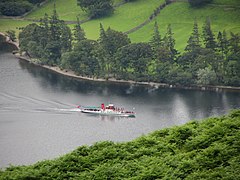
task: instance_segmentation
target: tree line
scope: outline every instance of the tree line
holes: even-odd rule
[[[32,23],[21,30],[19,37],[21,51],[26,51],[37,63],[60,67],[66,70],[72,70],[79,75],[95,78],[112,78],[139,81],[147,81],[181,85],[223,85],[240,86],[240,35],[235,33],[226,34],[226,31],[219,31],[216,37],[212,30],[210,20],[208,17],[200,32],[197,21],[194,22],[193,29],[186,46],[185,51],[180,53],[175,47],[175,43],[174,34],[171,25],[167,26],[166,34],[162,35],[159,32],[159,28],[157,23],[155,23],[151,40],[149,42],[133,43],[126,34],[117,31],[110,28],[105,29],[100,23],[100,35],[98,40],[91,40],[86,38],[85,33],[79,22],[75,26],[72,31],[58,16],[55,7],[52,16],[45,15],[41,20],[39,24]]]
[[[18,16],[22,15],[27,12],[31,10],[34,6],[35,5],[40,3],[44,1],[45,0],[1,0],[0,3],[0,15],[11,16]]]

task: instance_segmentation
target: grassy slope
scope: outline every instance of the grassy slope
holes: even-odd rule
[[[13,30],[17,32],[18,35],[19,29],[17,28],[24,27],[32,22],[29,21],[17,20],[4,19],[0,19],[0,32],[5,32],[9,30]]]
[[[147,19],[157,6],[158,6],[165,0],[148,0],[147,2],[144,0],[140,0],[133,2],[124,4],[116,9],[113,16],[99,19],[90,21],[83,24],[82,26],[84,29],[88,38],[93,39],[97,39],[99,36],[99,24],[102,23],[105,28],[108,28],[109,26],[113,29],[115,29],[119,31],[123,31],[123,32],[135,27],[143,22]]]
[[[31,166],[11,167],[4,171],[0,171],[0,179],[69,179],[143,179],[234,179],[240,179],[240,109],[227,116],[210,118],[199,123],[194,121],[181,126],[166,129],[153,132],[149,135],[140,137],[133,141],[125,143],[101,142],[89,147],[84,145],[71,153],[52,161],[43,161]]]
[[[52,12],[54,6],[54,2],[55,2],[58,15],[59,15],[60,19],[65,20],[76,21],[76,19],[77,15],[80,19],[84,19],[88,17],[87,16],[85,12],[84,13],[78,5],[77,7],[77,0],[59,0],[53,1],[55,0],[51,0],[39,9],[29,14],[26,18],[37,19],[39,19],[43,17],[45,13],[49,14],[49,16]]]
[[[160,31],[163,36],[165,34],[167,25],[170,24],[172,25],[172,28],[175,35],[174,36],[176,39],[176,45],[178,50],[182,51],[186,45],[186,43],[192,31],[194,19],[196,18],[198,22],[200,31],[201,33],[202,26],[206,19],[206,17],[210,17],[212,23],[212,27],[215,34],[217,34],[219,30],[223,30],[236,32],[240,32],[240,19],[239,21],[240,13],[240,8],[232,9],[227,8],[220,6],[214,6],[210,5],[200,9],[194,9],[190,7],[188,3],[182,2],[178,2],[180,3],[175,3],[165,8],[156,19],[159,25]],[[132,40],[136,42],[141,41],[148,41],[151,37],[153,29],[154,23],[155,22],[151,22],[151,23],[147,25],[141,29],[129,35]]]
[[[173,32],[175,33],[176,43],[177,50],[183,51],[192,29],[194,18],[196,17],[198,21],[200,30],[207,16],[211,17],[214,32],[225,29],[226,31],[240,32],[240,21],[238,17],[240,17],[240,0],[214,0],[213,4],[199,9],[194,9],[189,7],[188,3],[182,2],[174,3],[164,9],[156,19],[160,27],[161,34],[164,35],[168,24],[172,24]],[[103,18],[96,20],[92,20],[83,24],[82,26],[85,30],[87,37],[91,39],[97,39],[99,35],[99,24],[102,23],[106,29],[108,27],[121,31],[126,31],[140,24],[146,20],[156,7],[165,0],[138,0],[134,2],[125,4],[117,8],[114,14],[110,17]],[[77,16],[84,20],[87,17],[85,12],[82,11],[80,7],[76,5],[76,0],[68,0],[67,5],[65,0],[57,0],[56,3],[57,11],[61,19],[75,21]],[[152,35],[154,21],[151,22],[139,30],[129,35],[133,43],[134,42],[149,41]],[[0,19],[0,31],[5,31],[11,29],[16,30],[16,27],[21,27],[31,22],[28,21],[22,21],[6,20]],[[26,17],[27,18],[39,19],[46,13],[51,14],[54,0],[51,0],[41,8],[33,12]],[[121,0],[114,0],[115,3],[121,2]]]
[[[159,6],[165,0],[150,0],[146,2],[145,0],[139,0],[135,2],[127,3],[119,7],[117,7],[113,15],[110,17],[101,18],[96,20],[92,20],[82,25],[85,30],[87,37],[91,39],[97,39],[99,36],[99,24],[102,23],[105,28],[111,27],[112,28],[121,31],[126,31],[140,24],[147,19],[157,6]],[[86,19],[86,13],[82,11],[80,7],[76,5],[76,0],[69,0],[66,6],[66,1],[62,0],[56,0],[56,6],[60,19],[71,21],[76,21],[76,15],[81,19]],[[46,13],[51,15],[54,2],[55,1],[51,0],[41,8],[33,12],[26,16],[26,18],[35,19],[40,19]],[[15,29],[13,20],[8,20],[9,23],[7,25],[8,29]],[[121,2],[120,0],[115,0],[114,2],[115,4]],[[7,28],[2,28],[0,24],[0,31],[3,31]],[[74,27],[71,24],[70,27]],[[1,24],[1,18],[0,21]]]

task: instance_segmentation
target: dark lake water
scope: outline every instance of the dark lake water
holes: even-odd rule
[[[6,167],[10,164],[17,165],[34,163],[40,160],[56,158],[82,145],[90,145],[98,141],[109,140],[119,142],[128,141],[155,130],[182,124],[194,119],[198,120],[206,117],[219,115],[227,113],[231,109],[240,107],[240,92],[219,92],[171,89],[156,89],[144,86],[136,86],[128,84],[104,83],[76,80],[59,75],[16,59],[12,54],[6,53],[0,53],[0,168]],[[127,109],[133,109],[137,113],[136,118],[119,118],[95,116],[91,116],[77,112],[76,105],[92,105],[97,106],[103,103],[113,103],[118,106],[123,106]]]

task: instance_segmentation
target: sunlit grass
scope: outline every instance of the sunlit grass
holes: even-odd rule
[[[191,8],[187,2],[183,2],[174,3],[164,8],[155,20],[158,22],[160,31],[162,36],[165,34],[167,25],[171,23],[176,41],[176,48],[181,51],[183,51],[185,47],[190,34],[191,34],[194,20],[196,18],[198,22],[200,31],[200,33],[206,17],[210,17],[215,35],[216,34],[224,29],[228,32],[240,32],[240,0],[215,0],[212,2],[216,5],[211,5],[201,8]],[[124,32],[129,30],[137,26],[146,20],[158,6],[164,2],[164,0],[138,0],[138,1],[127,3],[117,8],[112,16],[89,21],[83,24],[82,25],[86,33],[87,38],[92,39],[97,39],[99,36],[99,24],[102,23],[105,29],[109,27],[116,30]],[[71,21],[76,21],[76,16],[78,16],[82,19],[86,19],[87,17],[86,13],[82,11],[80,7],[76,5],[77,0],[70,0],[66,1],[62,0],[56,0],[56,6],[60,19]],[[137,31],[129,34],[132,42],[147,42],[151,39],[153,31],[154,20]],[[17,27],[22,27],[33,22],[29,21],[0,19],[0,31],[4,32],[11,29],[18,32]],[[47,4],[31,13],[26,18],[40,19],[46,13],[51,16],[55,0],[50,0]],[[115,0],[115,4],[120,2],[123,0]],[[222,5],[233,5],[233,7],[227,7]],[[70,25],[71,29],[74,25]]]
[[[213,0],[212,4],[213,3],[215,4],[228,5],[236,5],[240,6],[240,1],[238,0]]]
[[[161,13],[156,19],[157,23],[158,21],[160,31],[163,36],[165,35],[167,25],[171,23],[172,27],[176,41],[176,46],[178,50],[182,51],[185,47],[190,34],[191,34],[194,20],[196,18],[198,22],[200,32],[202,31],[202,27],[207,17],[210,17],[212,23],[212,27],[215,34],[225,29],[228,32],[232,31],[233,32],[240,32],[240,19],[239,21],[240,13],[240,8],[230,9],[225,9],[224,7],[214,6],[209,6],[199,9],[194,9],[190,7],[188,3],[180,2],[182,3],[175,3],[165,8]],[[129,35],[133,42],[146,41],[150,41],[153,31],[154,21],[145,26],[141,29]]]
[[[0,19],[0,32],[5,32],[9,30],[14,30],[18,35],[19,31],[19,28],[24,27],[29,24],[32,23],[32,22],[20,20],[6,19]]]
[[[54,6],[54,2],[56,5],[56,9],[59,16],[61,20],[67,20],[76,21],[76,19],[77,15],[80,19],[85,19],[87,16],[88,15],[84,12],[82,10],[78,5],[77,7],[77,0],[67,0],[69,1],[63,0],[59,0],[53,1],[55,0],[50,0],[49,2],[44,5],[40,8],[34,11],[25,17],[28,18],[35,19],[39,19],[43,17],[46,12],[49,15],[51,15],[53,11]]]

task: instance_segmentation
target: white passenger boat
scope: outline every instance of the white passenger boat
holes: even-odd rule
[[[78,109],[79,107],[82,113],[86,113],[100,115],[102,115],[117,116],[122,117],[135,117],[135,112],[126,110],[124,110],[124,108],[115,107],[113,104],[108,104],[110,105],[106,106],[103,104],[101,104],[101,107],[90,107],[78,106]]]

